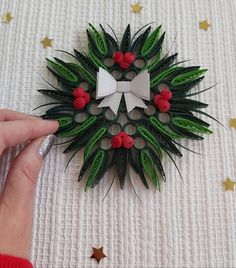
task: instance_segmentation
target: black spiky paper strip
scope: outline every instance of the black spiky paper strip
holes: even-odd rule
[[[52,61],[47,58],[48,68],[57,78],[59,86],[57,87],[48,83],[53,89],[41,89],[39,92],[55,100],[42,106],[53,105],[44,113],[43,118],[59,120],[60,128],[56,133],[58,137],[69,138],[67,147],[63,153],[73,152],[73,156],[84,147],[84,162],[79,174],[79,181],[86,175],[87,179],[85,190],[92,188],[98,184],[108,169],[114,167],[122,189],[130,167],[138,174],[144,186],[148,188],[147,177],[160,190],[160,180],[166,181],[165,173],[162,164],[163,152],[167,155],[178,169],[171,155],[183,156],[176,146],[184,147],[178,143],[183,138],[195,140],[203,139],[201,134],[210,134],[209,124],[195,116],[201,114],[216,120],[201,110],[209,105],[189,98],[204,91],[198,91],[198,87],[193,93],[189,91],[203,80],[206,69],[202,69],[198,66],[185,67],[180,66],[181,62],[176,62],[177,54],[162,56],[162,49],[165,33],[161,33],[161,25],[152,32],[150,24],[145,26],[131,36],[130,24],[126,28],[120,43],[113,30],[109,27],[110,33],[104,29],[101,24],[99,30],[90,24],[87,31],[88,41],[88,49],[87,54],[74,50],[74,55],[68,53],[72,58],[72,62],[66,62],[56,58]],[[148,109],[136,108],[128,114],[127,112],[123,96],[116,116],[108,107],[102,108],[97,107],[101,100],[96,100],[96,76],[100,67],[115,76],[117,80],[130,80],[131,75],[135,75],[147,69],[150,74],[150,83],[151,101],[144,101]],[[114,135],[114,129],[127,132],[135,144],[129,148],[111,146],[111,140]],[[168,88],[173,97],[169,100],[170,108],[167,112],[161,112],[154,102],[154,96],[159,94],[163,87]],[[74,89],[83,86],[91,98],[84,108],[75,108]],[[136,58],[128,67],[123,68],[112,59],[117,51],[124,53],[131,52]]]

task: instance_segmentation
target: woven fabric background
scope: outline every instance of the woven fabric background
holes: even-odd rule
[[[133,0],[67,0],[44,0],[18,1],[0,0],[0,14],[10,11],[14,17],[10,25],[0,23],[0,107],[31,113],[33,108],[45,102],[46,98],[38,94],[36,89],[46,87],[41,76],[52,81],[46,69],[45,57],[60,56],[56,49],[71,51],[75,48],[82,50],[86,47],[86,29],[88,22],[112,25],[120,37],[129,22],[134,31],[148,22],[152,22],[156,25],[162,24],[167,33],[164,51],[179,52],[179,60],[191,59],[190,64],[198,64],[209,69],[206,78],[199,88],[203,89],[218,82],[218,86],[198,97],[210,104],[207,111],[223,123],[225,129],[212,121],[213,134],[202,141],[182,142],[205,156],[199,156],[183,150],[184,158],[176,160],[184,178],[183,182],[170,160],[165,158],[164,164],[168,179],[160,192],[152,188],[148,191],[139,184],[137,176],[131,175],[142,203],[135,195],[128,182],[124,191],[119,191],[119,184],[115,183],[106,199],[102,202],[113,174],[109,172],[103,182],[92,191],[84,193],[81,184],[77,184],[77,177],[81,162],[79,155],[64,173],[64,167],[69,157],[62,154],[63,147],[56,146],[47,158],[39,179],[35,205],[33,235],[31,258],[36,268],[56,268],[99,267],[94,259],[90,258],[93,246],[98,247],[103,246],[107,257],[101,261],[100,266],[104,268],[165,267],[236,267],[236,192],[223,192],[222,181],[228,176],[236,180],[236,130],[228,128],[228,121],[231,116],[236,118],[236,90],[235,85],[236,63],[236,0],[141,0],[143,8],[140,14],[131,13],[130,6]],[[53,48],[43,49],[40,41],[46,36],[54,39]],[[198,28],[198,22],[207,19],[212,25],[206,33]],[[2,165],[7,168],[14,152],[10,151],[4,158]]]

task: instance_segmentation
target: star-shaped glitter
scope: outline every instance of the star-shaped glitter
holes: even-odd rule
[[[231,118],[229,121],[229,126],[236,129],[236,118]]]
[[[99,263],[101,259],[105,258],[106,256],[103,252],[103,247],[99,248],[94,248],[93,246],[93,253],[91,257],[91,258],[95,258],[97,261]]]
[[[199,28],[203,30],[207,31],[210,26],[210,25],[207,20],[203,20],[205,21],[200,21],[199,24]]]
[[[230,191],[234,191],[234,187],[236,183],[235,181],[232,181],[228,176],[227,179],[224,181],[223,182],[224,188],[225,186],[225,191],[232,190]]]
[[[49,39],[47,36],[42,40],[40,42],[43,46],[43,48],[51,47],[52,45],[52,43],[53,39]]]
[[[10,23],[13,18],[10,12],[5,13],[2,17],[2,22],[8,24]]]
[[[135,13],[140,13],[143,7],[141,6],[139,2],[136,3],[132,5],[131,6],[132,12]]]

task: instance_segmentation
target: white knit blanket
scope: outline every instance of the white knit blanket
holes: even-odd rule
[[[115,183],[106,199],[102,201],[112,177],[112,173],[108,173],[104,180],[94,190],[84,193],[82,185],[77,183],[77,176],[83,160],[78,155],[65,173],[64,167],[69,157],[62,154],[63,146],[56,146],[47,158],[38,182],[34,216],[33,238],[31,258],[36,268],[82,268],[98,267],[96,261],[90,258],[93,247],[104,247],[104,252],[107,256],[99,265],[104,268],[199,267],[236,267],[236,192],[225,192],[221,182],[228,176],[236,181],[236,130],[228,128],[228,121],[231,116],[236,118],[236,0],[144,0],[140,2],[143,8],[140,14],[131,13],[130,6],[136,1],[128,0],[76,0],[72,1],[54,0],[44,0],[16,1],[0,0],[0,14],[10,11],[14,18],[9,25],[0,23],[0,107],[8,108],[31,113],[33,108],[45,102],[46,98],[40,95],[36,90],[46,86],[41,77],[54,81],[46,70],[45,57],[62,56],[56,49],[71,51],[75,48],[80,50],[86,48],[86,28],[89,22],[112,25],[120,37],[129,22],[134,31],[148,22],[152,22],[156,25],[162,24],[167,34],[164,48],[166,52],[172,46],[172,52],[179,52],[179,60],[191,59],[190,65],[198,64],[210,70],[201,86],[201,90],[218,82],[215,88],[201,95],[199,99],[210,104],[207,111],[223,123],[225,128],[211,121],[214,134],[206,137],[204,141],[191,141],[182,143],[204,155],[203,157],[184,150],[182,159],[175,159],[183,176],[183,182],[169,159],[165,159],[164,164],[168,179],[159,192],[153,188],[147,191],[139,182],[138,178],[132,174],[132,178],[141,201],[136,197],[128,182],[124,190],[120,192],[118,182]],[[46,36],[54,39],[53,48],[43,49],[39,41]],[[212,24],[208,31],[199,30],[198,22],[206,19]],[[8,166],[11,152],[4,159],[4,166]],[[176,42],[172,43],[177,33]]]

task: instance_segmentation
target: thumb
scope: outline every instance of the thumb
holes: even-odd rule
[[[6,205],[15,210],[18,208],[22,208],[27,210],[27,208],[32,209],[37,179],[38,176],[43,163],[43,160],[52,147],[55,141],[56,137],[53,135],[49,135],[45,137],[38,138],[29,143],[20,153],[14,161],[7,176],[6,181],[1,198],[2,202]]]

